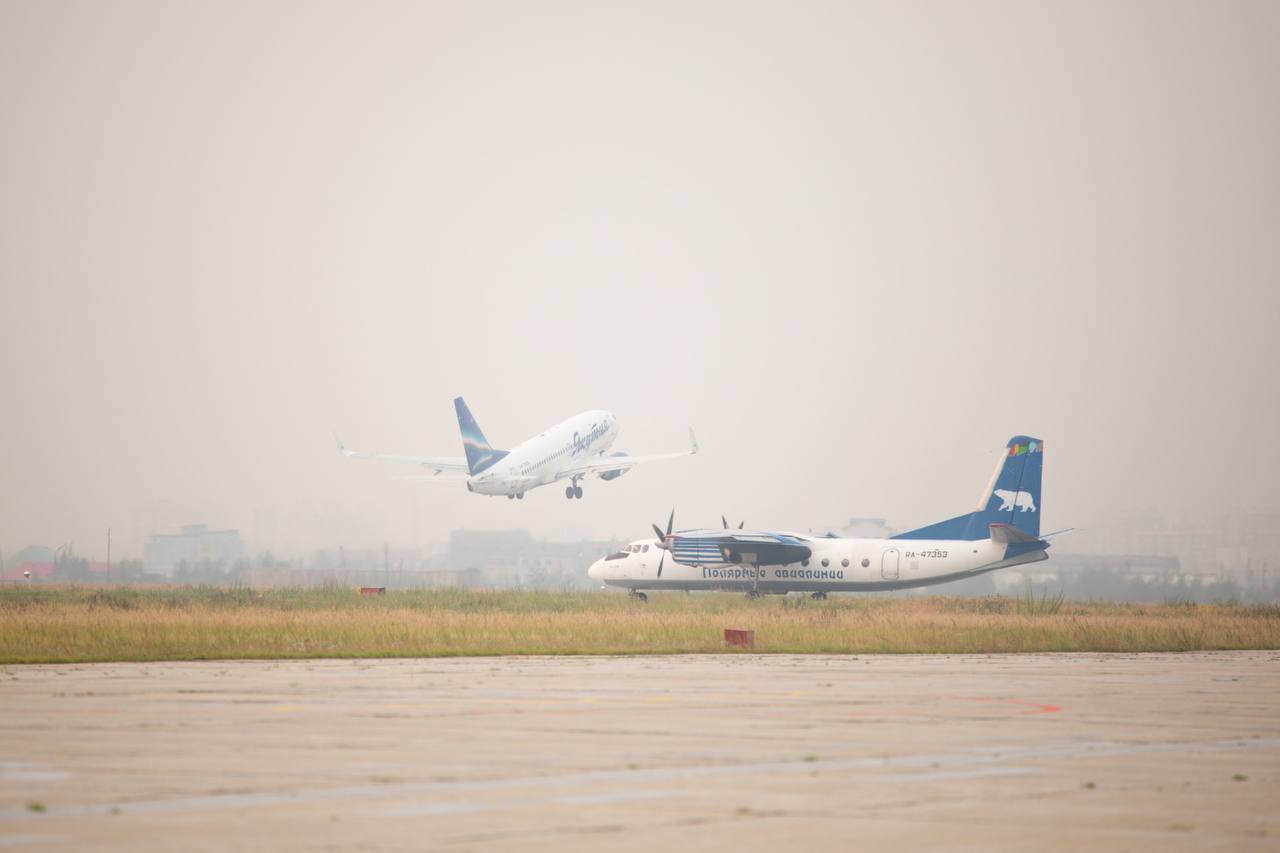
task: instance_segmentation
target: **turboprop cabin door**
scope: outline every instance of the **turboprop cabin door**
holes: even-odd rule
[[[899,577],[899,551],[896,549],[889,549],[883,552],[882,559],[882,579],[891,580],[897,580]]]

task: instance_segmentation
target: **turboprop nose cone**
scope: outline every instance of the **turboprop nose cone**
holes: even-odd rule
[[[588,568],[588,576],[593,579],[600,580],[602,571],[602,560],[597,560]]]

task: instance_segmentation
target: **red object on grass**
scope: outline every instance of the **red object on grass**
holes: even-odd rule
[[[742,629],[724,629],[724,641],[727,645],[748,648],[754,648],[754,631]]]

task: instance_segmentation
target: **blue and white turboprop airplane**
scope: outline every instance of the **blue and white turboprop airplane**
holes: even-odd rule
[[[1009,441],[975,511],[885,539],[858,539],[776,532],[731,529],[722,516],[723,528],[673,531],[674,510],[665,531],[653,524],[656,537],[637,541],[593,563],[588,576],[647,600],[644,590],[733,590],[751,595],[808,592],[821,599],[831,592],[891,590],[944,583],[999,569],[1047,559],[1048,538],[1064,530],[1040,537],[1043,441],[1017,435]]]
[[[370,453],[347,449],[335,434],[339,451],[348,458],[378,459],[415,465],[433,473],[411,479],[465,479],[468,492],[523,499],[527,490],[559,481],[567,481],[565,497],[571,499],[583,497],[582,479],[592,474],[603,480],[615,480],[636,464],[696,454],[699,448],[691,428],[689,450],[635,457],[622,452],[608,453],[618,434],[617,420],[610,412],[597,410],[583,412],[545,430],[508,451],[495,449],[484,436],[462,397],[457,397],[454,402],[466,457],[434,457]]]

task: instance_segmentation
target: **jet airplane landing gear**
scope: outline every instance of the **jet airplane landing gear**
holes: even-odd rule
[[[569,486],[566,487],[565,493],[566,499],[581,499],[583,496],[583,489],[578,483],[578,479],[574,478]]]

